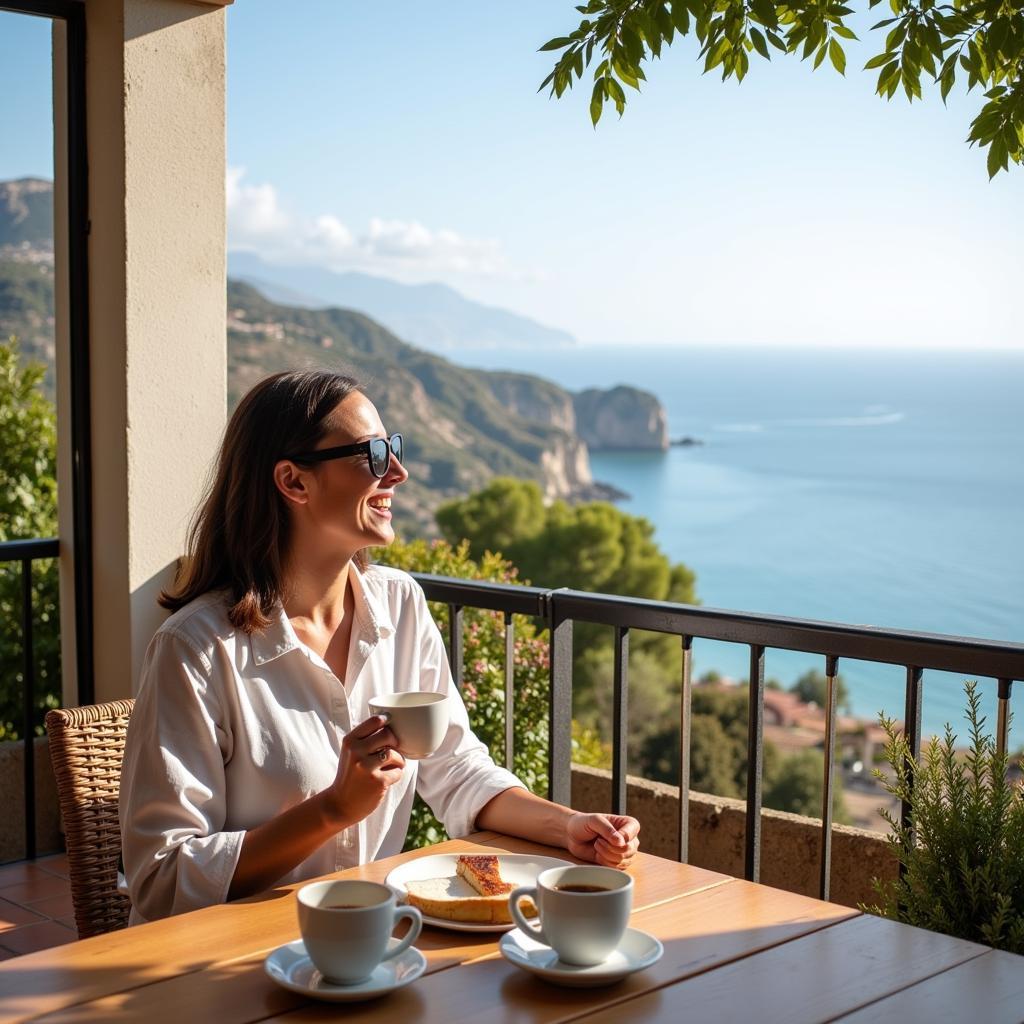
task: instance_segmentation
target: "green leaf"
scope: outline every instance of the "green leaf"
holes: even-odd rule
[[[951,67],[948,71],[943,73],[940,80],[941,82],[940,90],[942,99],[944,103],[953,86],[955,78],[955,70]]]
[[[770,61],[770,55],[764,34],[757,28],[752,26],[750,29],[750,39],[754,47],[761,56]]]
[[[813,69],[817,69],[823,61],[826,55],[828,48],[824,45],[822,45],[817,52],[813,65]]]
[[[671,15],[673,24],[678,32],[683,35],[688,34],[690,27],[690,21],[689,12],[685,3],[681,0],[672,0],[671,9]]]
[[[565,37],[558,37],[549,41],[539,48],[538,52],[552,51],[564,48],[572,43],[572,39]]]
[[[617,111],[621,117],[624,110],[626,100],[622,89],[618,82],[609,77],[605,80],[606,84],[606,91],[608,96],[615,103]]]
[[[763,25],[769,28],[775,28],[778,24],[778,17],[775,3],[770,0],[751,0],[750,6],[754,13]]]
[[[891,53],[887,51],[872,58],[864,65],[864,70],[868,70],[883,66],[891,61],[895,58],[895,54]]]
[[[784,41],[777,36],[774,32],[768,31],[767,34],[768,41],[777,49],[784,53],[787,53],[787,47]]]
[[[858,40],[857,35],[845,25],[833,25],[833,33],[843,38],[851,40]]]
[[[590,113],[593,125],[595,128],[602,114],[604,99],[604,78],[600,78],[595,83],[590,104]]]
[[[833,38],[830,42],[829,47],[829,56],[832,63],[835,68],[841,75],[845,75],[846,59],[845,54],[837,39]]]
[[[1000,139],[996,139],[990,144],[987,160],[987,168],[990,181],[998,171],[1006,166],[1007,151],[1005,146]]]
[[[888,33],[885,47],[886,51],[893,51],[906,37],[908,29],[908,25],[907,21],[903,21]]]

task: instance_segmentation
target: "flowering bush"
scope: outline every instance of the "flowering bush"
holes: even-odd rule
[[[546,794],[548,777],[548,723],[549,655],[547,630],[539,631],[531,619],[517,617],[514,621],[514,684],[513,771],[532,792]],[[505,627],[502,613],[468,608],[463,613],[463,697],[474,732],[486,744],[497,764],[504,764],[504,743],[507,708],[505,702]],[[469,558],[467,542],[454,546],[444,541],[415,540],[408,543],[398,542],[377,552],[377,561],[408,571],[503,583],[518,583],[516,568],[496,554],[486,553],[478,560]],[[406,841],[406,849],[432,844],[446,838],[443,828],[418,797]],[[431,610],[443,635],[447,637],[449,609],[445,604],[431,603]]]

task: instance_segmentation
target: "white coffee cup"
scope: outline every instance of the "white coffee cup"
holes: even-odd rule
[[[554,949],[562,961],[568,964],[589,966],[602,963],[618,945],[627,927],[632,908],[633,882],[631,876],[617,869],[588,865],[547,869],[539,874],[536,885],[516,888],[510,895],[510,909],[515,922],[525,934]],[[537,904],[540,926],[532,926],[520,911],[519,902],[529,896]]]
[[[420,911],[414,907],[397,905],[395,893],[385,885],[361,880],[335,880],[311,883],[299,889],[297,895],[299,925],[306,951],[316,967],[327,980],[342,984],[354,984],[367,980],[382,961],[396,957],[410,946],[420,934],[422,923]],[[387,948],[396,924],[402,918],[410,918],[411,926],[406,936],[391,949]]]
[[[406,758],[415,760],[427,757],[439,747],[447,733],[449,722],[448,695],[431,691],[406,691],[390,693],[371,698],[367,704],[374,714],[388,714],[390,727],[398,741],[398,750]]]

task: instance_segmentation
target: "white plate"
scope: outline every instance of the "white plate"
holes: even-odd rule
[[[413,981],[422,975],[426,967],[426,959],[418,949],[410,947],[394,959],[382,961],[366,981],[349,985],[336,984],[325,979],[315,967],[306,952],[303,942],[299,939],[274,949],[265,959],[264,966],[267,975],[279,985],[301,995],[336,1002],[362,1001],[382,996]],[[389,942],[389,948],[401,941],[393,937]]]
[[[591,966],[580,966],[563,963],[553,949],[524,934],[521,929],[517,928],[502,936],[499,946],[501,954],[514,965],[547,981],[569,987],[597,987],[612,984],[635,972],[651,966],[662,957],[664,950],[658,939],[638,929],[627,929],[618,946],[603,963]]]
[[[444,877],[455,878],[458,854],[437,854],[408,861],[392,870],[384,881],[404,900],[408,892],[405,882],[409,880],[419,880]],[[514,886],[533,885],[541,872],[550,868],[572,866],[571,862],[555,858],[531,855],[497,854],[500,872],[503,879]],[[508,932],[515,924],[473,924],[437,918],[423,914],[424,924],[458,931],[477,932]],[[458,883],[465,884],[467,897],[479,895],[460,878]]]

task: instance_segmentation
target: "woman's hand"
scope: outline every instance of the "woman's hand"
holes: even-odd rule
[[[343,738],[336,779],[324,795],[327,800],[331,815],[340,828],[352,825],[366,818],[381,804],[389,788],[401,779],[406,761],[397,749],[397,738],[387,725],[387,716],[375,715],[362,722]]]
[[[566,826],[567,839],[566,847],[575,857],[604,866],[622,869],[628,867],[638,850],[638,834],[641,826],[635,818],[621,815],[575,812],[569,819]]]

